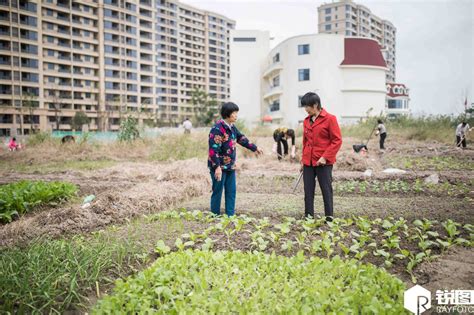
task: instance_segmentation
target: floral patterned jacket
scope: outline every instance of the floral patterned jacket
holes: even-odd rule
[[[211,129],[209,135],[209,148],[208,167],[214,170],[217,166],[221,166],[222,170],[230,170],[235,167],[236,153],[236,143],[237,143],[254,152],[257,150],[257,146],[253,144],[233,125],[230,128],[223,119],[219,119]]]

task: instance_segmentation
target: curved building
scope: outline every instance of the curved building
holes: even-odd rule
[[[261,115],[270,115],[275,123],[295,126],[303,120],[306,114],[300,103],[301,97],[307,92],[312,91],[320,95],[323,106],[331,113],[336,115],[341,123],[345,123],[365,117],[370,113],[377,114],[383,111],[385,107],[386,97],[385,74],[387,70],[386,65],[377,41],[366,38],[348,38],[341,35],[314,34],[292,37],[279,44],[269,53],[262,75],[263,86]]]

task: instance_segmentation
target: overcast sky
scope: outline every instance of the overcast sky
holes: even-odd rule
[[[468,104],[474,102],[474,0],[431,1],[427,0],[360,0],[354,2],[367,6],[373,14],[392,22],[397,29],[397,65],[396,72],[397,82],[404,83],[410,88],[410,106],[414,114],[458,114],[464,110],[464,100],[467,94]],[[190,4],[196,7],[220,13],[236,21],[236,29],[247,29],[268,30],[273,38],[272,47],[288,37],[303,34],[317,33],[317,6],[333,1],[301,0],[286,1],[268,0],[182,0],[182,2]]]

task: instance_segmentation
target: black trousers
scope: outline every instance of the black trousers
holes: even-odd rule
[[[464,137],[462,138],[462,142],[461,140],[461,136],[456,136],[456,143],[457,147],[461,147],[461,144],[463,148],[466,148],[466,138]]]
[[[279,154],[278,159],[280,160],[282,156],[283,156],[288,154],[288,144],[287,140],[283,139],[282,139],[278,142],[277,143],[277,153]],[[282,147],[283,145],[283,150],[284,154],[282,154]]]
[[[387,135],[386,133],[382,133],[381,135],[380,133],[380,140],[379,145],[380,143],[380,149],[385,149],[384,145],[384,141],[385,141]]]
[[[316,176],[321,189],[323,198],[325,215],[327,217],[333,217],[333,199],[332,176],[333,165],[317,166],[308,166],[304,165],[303,172],[304,189],[305,197],[305,216],[309,216],[314,217],[314,200],[316,181]]]

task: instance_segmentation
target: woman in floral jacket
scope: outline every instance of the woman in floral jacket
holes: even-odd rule
[[[263,154],[263,151],[253,144],[236,128],[234,124],[237,120],[237,116],[239,108],[236,104],[229,102],[223,104],[221,110],[222,119],[217,121],[210,131],[209,138],[209,151],[208,166],[210,171],[212,182],[211,211],[216,215],[220,215],[220,206],[222,194],[225,187],[225,211],[228,216],[234,215],[235,210],[236,188],[235,162],[236,158],[236,145],[237,143],[258,154]]]

